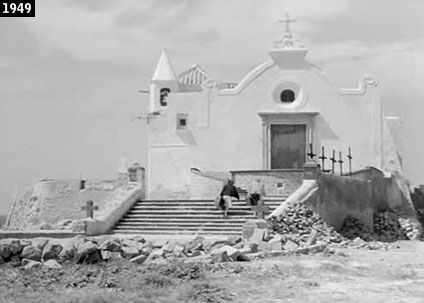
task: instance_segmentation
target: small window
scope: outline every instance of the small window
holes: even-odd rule
[[[86,181],[84,180],[80,180],[80,190],[84,190],[86,185]]]
[[[188,114],[183,113],[179,113],[178,115],[177,113],[177,129],[185,129],[187,128],[188,120]]]
[[[295,99],[295,95],[294,91],[288,89],[283,91],[282,90],[280,97],[280,101],[284,103],[290,103],[294,101]]]
[[[163,106],[167,106],[167,104],[166,100],[168,96],[168,94],[172,91],[168,88],[162,88],[160,91],[160,105]]]

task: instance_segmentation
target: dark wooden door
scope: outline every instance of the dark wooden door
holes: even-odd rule
[[[298,168],[302,167],[305,162],[306,156],[306,125],[271,125],[271,169],[275,169]]]

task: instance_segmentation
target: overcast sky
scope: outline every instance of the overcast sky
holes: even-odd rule
[[[0,213],[9,211],[14,187],[45,178],[79,178],[80,174],[87,178],[114,178],[117,173],[119,158],[126,158],[146,165],[145,141],[146,137],[145,122],[133,118],[144,114],[148,96],[136,92],[147,88],[162,48],[167,49],[176,72],[181,72],[196,62],[218,80],[237,82],[251,69],[268,58],[267,53],[273,41],[278,38],[284,26],[277,21],[288,12],[298,20],[292,27],[295,37],[304,41],[309,49],[308,59],[323,69],[338,83],[345,86],[357,86],[356,81],[365,76],[372,76],[379,84],[387,114],[400,115],[404,120],[406,154],[405,159],[406,172],[414,184],[424,183],[424,162],[421,155],[424,148],[424,17],[424,0],[266,0],[119,0],[36,0],[36,18],[0,18]]]

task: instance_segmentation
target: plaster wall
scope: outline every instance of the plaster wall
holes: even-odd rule
[[[123,185],[121,181],[115,180],[87,181],[85,190],[80,190],[80,180],[43,180],[21,189],[18,194],[14,202],[11,213],[9,214],[8,223],[9,229],[21,230],[36,229],[43,223],[47,223],[53,225],[64,219],[74,220],[78,219],[82,219],[86,217],[86,212],[81,209],[88,200],[92,200],[99,210],[94,212],[102,213],[108,209],[113,202],[120,203],[126,197],[127,193],[132,191],[135,187],[139,188],[139,186],[131,185]]]
[[[149,168],[149,198],[190,197],[190,168],[194,166],[204,170],[228,171],[233,170],[256,170],[269,169],[264,152],[267,136],[264,130],[264,123],[309,123],[310,129],[307,140],[312,142],[316,151],[323,145],[327,151],[334,149],[343,151],[344,157],[350,145],[354,156],[353,169],[368,166],[382,167],[382,116],[378,93],[374,85],[365,85],[353,92],[343,92],[324,77],[316,68],[309,66],[298,69],[283,69],[274,64],[270,64],[241,89],[227,92],[213,90],[196,93],[170,93],[167,100],[169,106],[161,109],[162,114],[153,118],[150,127]],[[292,108],[286,108],[278,101],[274,100],[274,90],[282,83],[295,82],[301,90],[301,100],[295,101],[296,105]],[[177,130],[176,125],[178,112],[188,114],[187,129]],[[271,113],[269,117],[262,119],[259,113]]]

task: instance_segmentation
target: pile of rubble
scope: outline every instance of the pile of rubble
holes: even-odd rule
[[[326,224],[324,220],[316,213],[302,204],[295,204],[289,206],[283,214],[278,217],[271,218],[272,226],[273,230],[287,238],[290,238],[300,245],[304,244],[314,231],[318,231],[318,239],[327,243],[347,243],[355,239],[359,238],[365,241],[376,241],[389,242],[397,240],[404,240],[413,239],[418,232],[408,219],[402,218],[398,215],[389,211],[374,214],[374,230],[370,231],[356,218],[349,216],[345,219],[342,226],[339,231]]]
[[[399,218],[395,213],[389,212],[383,212],[374,214],[374,231],[376,235],[380,241],[384,241],[405,240],[413,238],[414,234],[413,228],[410,222],[406,219]]]
[[[259,257],[258,246],[247,243],[239,236],[228,237],[226,240],[206,241],[204,237],[197,237],[190,242],[184,243],[173,241],[146,241],[143,237],[137,236],[126,238],[118,238],[110,236],[90,237],[79,236],[69,239],[57,239],[37,238],[29,240],[23,239],[0,239],[0,265],[7,264],[16,267],[22,266],[25,270],[42,266],[52,268],[61,268],[64,263],[90,264],[113,260],[126,260],[139,264],[164,264],[173,259],[181,259],[186,263],[194,262],[213,263],[239,261],[248,261]]]
[[[270,219],[272,223],[272,229],[276,232],[295,241],[301,245],[305,243],[311,234],[315,231],[318,232],[317,239],[328,243],[341,243],[344,239],[334,228],[326,224],[326,222],[316,213],[302,204],[295,204],[293,205],[289,205],[285,212],[278,217],[273,217]]]
[[[344,237],[350,240],[352,240],[359,237],[360,238],[366,241],[370,241],[374,240],[371,234],[368,232],[363,223],[361,223],[358,219],[351,216],[347,216],[344,221],[342,226],[340,229],[339,233]]]

